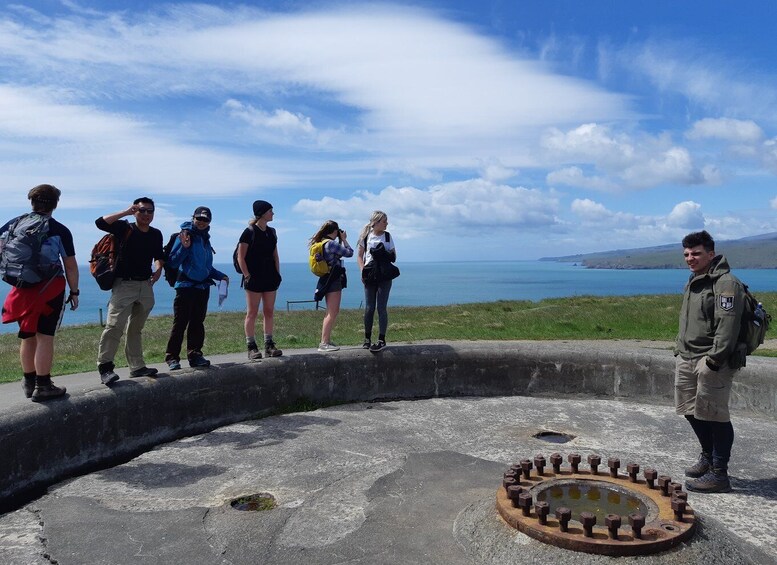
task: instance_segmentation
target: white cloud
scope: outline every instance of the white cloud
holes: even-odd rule
[[[756,143],[762,140],[764,136],[763,130],[757,124],[751,120],[739,120],[727,118],[706,118],[701,120],[696,121],[686,135],[690,139],[718,139],[730,142],[739,143]]]
[[[612,181],[600,176],[586,176],[583,171],[578,167],[574,166],[550,172],[546,177],[546,181],[550,186],[559,185],[565,185],[574,187],[590,189],[598,191],[613,191],[618,188]]]
[[[313,125],[310,117],[305,116],[300,113],[293,113],[283,109],[276,109],[272,112],[266,112],[249,104],[244,104],[234,99],[230,99],[223,105],[231,116],[244,121],[253,127],[260,129],[276,130],[288,135],[301,135],[310,136],[316,133],[316,129]]]
[[[688,230],[700,230],[704,228],[705,224],[705,218],[701,210],[701,205],[692,201],[686,201],[676,205],[667,217],[666,222],[669,227],[680,228]]]

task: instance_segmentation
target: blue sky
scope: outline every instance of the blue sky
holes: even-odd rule
[[[149,195],[158,203],[155,225],[168,235],[201,204],[213,209],[212,243],[226,263],[257,198],[273,203],[282,261],[306,261],[306,241],[325,219],[337,219],[354,239],[374,209],[386,210],[401,261],[522,259],[678,242],[687,232],[705,228],[720,240],[777,231],[777,68],[774,39],[777,35],[777,2],[763,0],[739,4],[721,0],[639,3],[622,1],[487,0],[450,2],[228,2],[62,1],[3,2],[0,12],[0,189],[3,220],[27,210],[26,190],[47,181],[64,192],[56,217],[73,230],[81,264],[100,235],[92,223],[97,216],[124,208],[137,196]]]

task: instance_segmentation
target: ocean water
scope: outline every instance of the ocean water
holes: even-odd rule
[[[657,270],[608,270],[588,269],[568,263],[533,261],[473,262],[399,263],[401,276],[393,282],[389,305],[428,306],[504,300],[540,300],[546,298],[587,295],[596,296],[681,293],[689,272],[683,269]],[[312,301],[317,279],[309,271],[307,263],[284,263],[282,267],[283,282],[277,294],[276,309],[313,309],[314,303],[295,303],[291,301]],[[77,311],[66,310],[62,325],[97,323],[105,317],[110,292],[100,290],[86,268],[81,268],[80,305]],[[239,277],[231,264],[216,266],[232,278],[229,296],[220,309],[214,287],[211,291],[209,311],[243,311],[245,306],[244,292],[239,286]],[[741,269],[733,272],[755,291],[777,291],[777,270],[755,270]],[[360,308],[363,303],[363,289],[355,263],[347,263],[349,286],[343,291],[342,308]],[[155,287],[156,305],[151,315],[171,314],[175,292],[162,278]],[[0,333],[17,332],[17,324],[0,325]],[[4,299],[10,287],[0,282],[0,300]]]

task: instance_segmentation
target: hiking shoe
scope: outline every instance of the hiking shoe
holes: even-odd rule
[[[377,340],[379,341],[372,345],[369,348],[371,352],[378,352],[385,348],[387,343],[383,340]]]
[[[259,360],[262,358],[262,354],[256,346],[255,344],[254,347],[250,347],[248,350],[247,355],[249,360]]]
[[[130,377],[132,378],[145,377],[143,376],[151,377],[157,374],[158,370],[155,368],[143,367],[130,372]]]
[[[35,385],[36,379],[33,375],[33,377],[25,377],[22,383],[22,387],[25,394],[26,398],[31,398],[35,389]]]
[[[329,343],[320,343],[318,347],[318,351],[321,352],[332,352],[337,351],[341,348],[340,347],[331,342]]]
[[[118,380],[119,380],[119,376],[114,370],[111,369],[100,372],[100,379],[102,383],[108,386]]]
[[[170,359],[172,360],[167,361],[168,368],[171,370],[180,370],[181,368],[181,364],[179,360],[175,359]]]
[[[210,366],[211,362],[201,355],[194,356],[189,359],[189,366],[195,368],[202,368]]]
[[[704,493],[721,493],[728,492],[732,490],[729,478],[726,471],[718,469],[711,469],[705,474],[699,478],[686,481],[685,486],[688,491]]]
[[[698,478],[703,476],[710,470],[712,462],[712,458],[710,454],[702,452],[699,457],[699,460],[693,465],[685,469],[685,476],[693,478]]]
[[[32,402],[38,402],[47,400],[65,395],[66,391],[66,387],[56,387],[49,379],[48,384],[37,385],[31,396]]]
[[[271,342],[265,342],[264,355],[267,358],[274,357],[278,357],[282,355],[283,351],[277,348],[274,342],[270,341]]]
[[[362,349],[369,350],[371,347],[371,343],[369,339],[365,339],[362,345]]]

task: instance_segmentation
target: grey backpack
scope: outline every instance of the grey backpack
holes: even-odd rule
[[[9,284],[22,288],[31,286],[44,280],[48,280],[61,273],[61,266],[59,261],[53,263],[41,256],[41,248],[49,233],[49,217],[33,212],[19,217],[0,238],[0,277]]]

